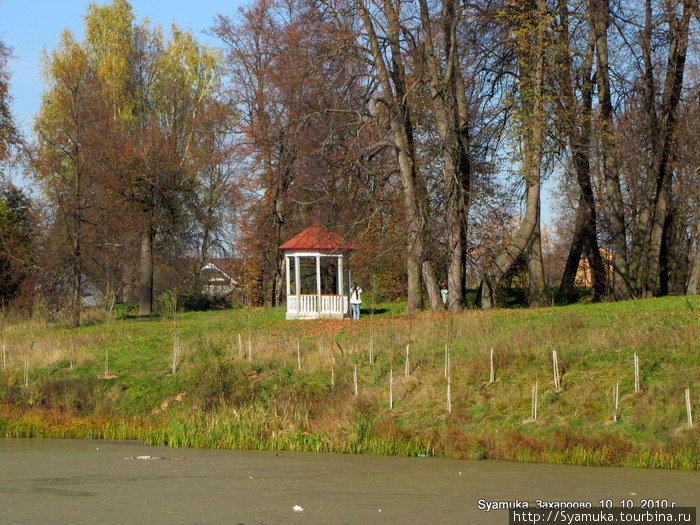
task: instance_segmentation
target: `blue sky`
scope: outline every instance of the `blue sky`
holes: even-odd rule
[[[13,113],[26,134],[31,130],[32,120],[39,107],[42,88],[41,69],[42,49],[52,50],[57,45],[61,32],[67,28],[73,31],[78,39],[82,39],[83,15],[90,3],[105,4],[106,0],[0,0],[0,37],[5,44],[12,47],[15,56],[10,65],[12,76]],[[200,32],[210,27],[217,13],[234,16],[239,6],[248,3],[242,0],[130,0],[138,20],[146,18],[168,30],[173,22],[186,29],[191,29],[201,41],[214,45],[216,41]]]

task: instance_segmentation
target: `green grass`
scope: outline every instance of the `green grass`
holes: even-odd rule
[[[100,320],[72,332],[58,324],[5,319],[0,330],[0,343],[7,346],[7,371],[0,373],[0,436],[142,439],[145,443],[195,447],[298,450],[407,455],[434,455],[559,463],[693,469],[700,465],[700,436],[697,406],[700,400],[700,298],[674,297],[617,303],[579,304],[556,308],[483,311],[471,310],[459,315],[402,314],[402,303],[383,304],[359,321],[285,321],[283,308],[181,313],[174,320],[157,316]],[[444,345],[450,346],[452,413],[445,410]],[[558,350],[563,389],[554,391],[550,351]],[[696,427],[686,428],[684,388],[690,388]],[[530,422],[531,388],[536,381],[539,387],[539,418]],[[173,335],[181,342],[181,358],[176,375],[171,374]],[[633,353],[640,357],[642,391],[634,394]],[[612,424],[612,386],[619,382],[619,421]],[[489,384],[488,349],[494,348],[497,382]],[[388,409],[388,370],[394,373],[394,409]],[[410,343],[410,377],[403,378],[405,346]],[[109,353],[110,378],[103,378],[105,351]],[[357,365],[359,396],[353,394],[353,368]],[[30,363],[28,387],[24,387],[24,358]],[[370,336],[374,345],[374,363],[367,362]],[[297,341],[302,352],[302,371],[297,370]],[[331,387],[331,359],[335,359],[335,387]],[[69,368],[71,340],[76,364]],[[251,361],[246,358],[249,338],[253,349]],[[244,357],[239,357],[239,333]]]

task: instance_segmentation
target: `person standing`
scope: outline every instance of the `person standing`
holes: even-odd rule
[[[448,295],[448,288],[445,282],[443,281],[440,286],[440,292],[443,304],[447,307]]]
[[[350,304],[352,308],[352,319],[356,320],[360,318],[360,306],[362,302],[361,297],[362,289],[358,287],[357,283],[353,283],[350,296]]]

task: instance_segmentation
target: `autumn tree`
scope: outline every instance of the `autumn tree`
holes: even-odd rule
[[[231,133],[236,135],[246,204],[240,211],[242,219],[237,245],[245,259],[244,265],[254,303],[276,305],[282,301],[284,294],[284,263],[278,248],[282,242],[314,221],[320,221],[351,241],[391,220],[393,208],[385,190],[390,177],[382,163],[385,158],[382,148],[370,145],[385,138],[366,106],[366,64],[352,47],[354,33],[347,19],[335,16],[311,2],[282,2],[258,1],[240,12],[236,19],[220,15],[213,32],[224,42],[228,77],[227,92],[239,117]]]
[[[522,171],[526,186],[526,200],[525,213],[517,232],[503,249],[484,270],[476,302],[483,308],[495,307],[495,294],[501,280],[521,256],[526,258],[530,276],[530,302],[536,304],[542,303],[544,296],[544,273],[541,250],[540,217],[541,174],[546,122],[544,100],[545,67],[548,45],[547,29],[549,24],[548,12],[543,0],[535,2],[510,2],[503,20],[512,27],[518,65],[518,97],[517,124],[522,145]]]
[[[375,98],[378,111],[385,111],[393,139],[402,186],[406,229],[408,290],[407,311],[415,311],[422,308],[422,289],[424,284],[427,293],[431,309],[438,311],[443,309],[439,293],[437,275],[428,251],[428,228],[426,184],[416,155],[414,128],[412,120],[414,111],[410,94],[412,83],[416,81],[407,71],[407,54],[402,26],[407,7],[406,2],[383,2],[376,6],[360,0],[355,0],[355,7],[362,24],[361,41],[366,41],[366,53],[371,62],[380,89]]]
[[[10,75],[8,69],[8,63],[11,55],[11,51],[0,39],[0,163],[3,163],[10,156],[10,148],[19,141],[18,132],[14,122],[10,108],[11,97],[10,96]]]
[[[31,271],[34,262],[33,243],[36,234],[31,215],[31,202],[29,198],[23,191],[11,184],[0,185],[0,307],[6,306],[20,294],[22,286]]]
[[[607,291],[607,272],[601,256],[598,238],[598,215],[591,174],[592,168],[595,164],[592,130],[593,122],[592,104],[595,79],[593,74],[595,46],[595,35],[591,23],[578,24],[576,13],[571,11],[567,1],[563,0],[558,5],[558,23],[556,34],[557,38],[553,61],[560,75],[555,80],[557,84],[556,122],[570,153],[571,162],[576,178],[579,194],[570,247],[559,288],[563,293],[572,291],[581,256],[585,254],[592,270],[594,300],[599,300]],[[577,31],[571,29],[572,21],[575,28],[584,26]],[[576,64],[576,57],[581,57]]]
[[[166,42],[159,28],[152,28],[146,23],[135,25],[131,5],[125,0],[116,0],[103,6],[91,5],[86,16],[86,47],[95,72],[101,83],[100,95],[110,109],[113,121],[118,124],[118,135],[128,152],[126,163],[114,172],[121,182],[119,191],[125,200],[140,216],[139,296],[140,314],[152,313],[153,302],[154,243],[163,226],[184,220],[186,199],[196,189],[196,175],[193,166],[193,148],[199,128],[198,119],[207,101],[215,95],[218,63],[216,53],[199,44],[190,33],[173,26],[171,39]]]
[[[44,75],[47,86],[35,124],[35,131],[39,140],[36,164],[36,172],[47,196],[54,203],[57,212],[56,219],[70,249],[65,255],[68,263],[65,267],[70,269],[67,278],[70,300],[70,324],[74,327],[80,324],[80,300],[81,284],[84,274],[84,249],[85,211],[90,205],[86,198],[93,180],[89,165],[93,161],[98,139],[94,134],[96,122],[104,118],[99,100],[95,99],[92,94],[97,85],[97,79],[90,67],[87,55],[69,31],[64,31],[57,49],[45,58]]]
[[[439,16],[439,24],[435,22],[426,0],[419,0],[423,55],[433,111],[437,123],[443,159],[443,183],[448,262],[448,310],[458,313],[465,305],[466,244],[468,231],[468,214],[472,166],[470,142],[470,128],[468,104],[459,50],[458,31],[461,24],[463,6],[454,0],[443,0]]]

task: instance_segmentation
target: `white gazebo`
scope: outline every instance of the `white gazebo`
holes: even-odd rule
[[[349,256],[354,247],[345,242],[338,234],[328,231],[320,223],[316,223],[278,247],[284,254],[285,259],[287,302],[287,319],[340,319],[350,316],[349,296],[350,280]]]

